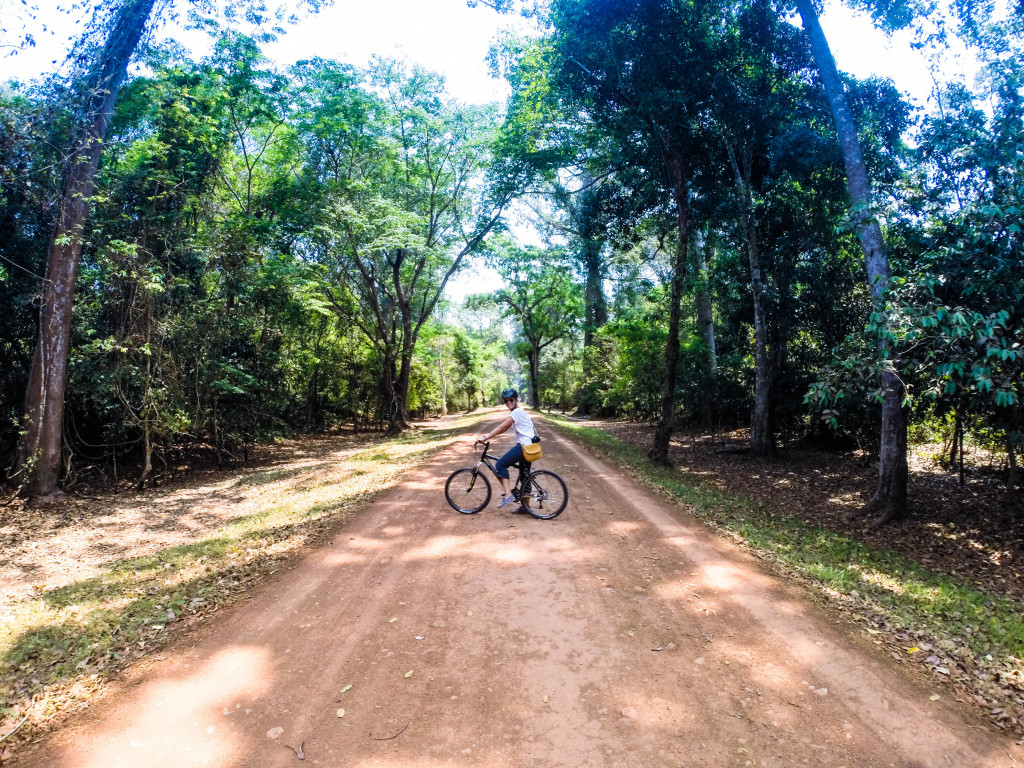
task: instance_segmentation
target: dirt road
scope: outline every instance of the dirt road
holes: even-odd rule
[[[561,518],[544,522],[490,508],[475,516],[458,515],[443,502],[443,481],[451,469],[470,463],[472,437],[462,438],[369,506],[328,545],[275,579],[197,639],[136,670],[88,714],[17,765],[45,768],[268,767],[298,765],[295,749],[302,745],[306,765],[405,768],[489,766],[655,767],[660,766],[992,767],[1024,764],[1021,749],[975,722],[948,697],[904,676],[848,628],[838,626],[748,556],[548,429],[543,464],[565,476],[573,499]]]

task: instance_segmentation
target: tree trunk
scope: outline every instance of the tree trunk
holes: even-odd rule
[[[694,258],[696,289],[696,306],[698,326],[705,341],[708,353],[709,370],[714,377],[717,372],[717,349],[710,289],[708,283],[708,269],[705,251],[709,241],[701,237],[699,242],[695,243]]]
[[[404,351],[400,363],[399,373],[394,387],[393,402],[393,415],[389,417],[389,433],[401,432],[409,427],[411,420],[407,407],[411,376],[412,356],[411,350],[407,355]]]
[[[680,352],[679,331],[681,312],[681,301],[686,275],[688,236],[688,194],[685,181],[682,157],[674,149],[665,148],[664,153],[666,165],[673,188],[673,194],[677,208],[678,245],[672,276],[668,335],[665,354],[666,370],[660,417],[649,456],[655,462],[666,466],[670,464],[669,451],[671,436],[674,429],[676,379]]]
[[[99,60],[85,107],[85,126],[70,155],[55,228],[50,243],[40,313],[40,333],[33,360],[26,397],[25,437],[21,450],[21,466],[28,470],[28,494],[34,501],[45,501],[58,497],[63,425],[64,396],[66,385],[74,290],[82,246],[83,229],[91,207],[90,199],[105,137],[118,91],[126,75],[128,63],[140,40],[156,0],[127,0],[118,14]]]
[[[443,357],[439,355],[438,362],[439,372],[441,380],[442,394],[441,414],[442,418],[447,416],[447,387],[446,368],[444,362]]]
[[[540,348],[531,341],[531,348],[528,354],[528,362],[530,382],[530,406],[536,409],[540,410],[540,402],[538,381],[539,377],[539,362]]]
[[[151,394],[153,374],[153,361],[152,354],[145,354],[145,361],[146,370],[142,406],[140,410],[140,415],[142,419],[143,435],[144,464],[139,483],[139,489],[144,490],[146,482],[152,472],[152,426],[151,419],[156,413],[155,403],[151,403]],[[145,313],[146,320],[145,327],[145,342],[147,348],[151,348],[152,318],[152,295],[146,290],[145,299],[146,304]]]
[[[396,434],[402,431],[405,427],[401,417],[401,410],[398,404],[399,400],[398,389],[399,385],[395,359],[390,355],[385,355],[382,370],[381,389],[383,412],[387,422],[387,433]]]
[[[797,0],[797,5],[833,114],[845,167],[851,200],[851,213],[865,256],[865,265],[875,309],[882,308],[891,273],[879,224],[872,212],[872,200],[870,184],[860,147],[856,124],[848,105],[836,65],[811,0]],[[907,481],[908,477],[906,420],[902,405],[904,385],[895,374],[887,372],[880,375],[883,392],[881,439],[879,454],[879,482],[874,496],[856,515],[879,513],[876,525],[904,516],[907,510]]]
[[[954,429],[951,441],[948,460],[948,464],[950,468],[955,466],[959,444],[959,439],[962,425],[959,404],[954,409]]]
[[[588,240],[583,243],[583,253],[585,269],[585,309],[584,350],[589,349],[593,346],[594,333],[607,323],[608,318],[606,301],[603,291],[603,279],[601,259],[602,243]]]
[[[760,267],[753,207],[750,173],[751,158],[748,150],[744,153],[742,169],[731,143],[726,142],[727,152],[734,176],[736,191],[740,199],[741,218],[750,266],[755,334],[755,404],[751,416],[751,452],[756,458],[765,459],[770,458],[773,446],[771,423],[770,392],[771,385],[767,344],[767,326],[764,305],[762,276]]]

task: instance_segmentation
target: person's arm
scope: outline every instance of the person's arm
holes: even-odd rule
[[[512,418],[508,417],[496,428],[491,432],[475,441],[477,444],[489,442],[495,437],[507,431],[514,423]]]

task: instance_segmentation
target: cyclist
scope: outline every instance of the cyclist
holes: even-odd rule
[[[477,440],[475,444],[490,442],[493,438],[507,431],[510,427],[514,427],[516,442],[515,446],[502,456],[495,464],[495,470],[502,488],[502,497],[497,505],[498,509],[516,501],[510,493],[509,467],[523,460],[523,446],[532,443],[537,436],[532,420],[526,412],[518,406],[518,392],[513,388],[507,388],[501,392],[502,402],[510,410],[510,415],[496,428],[486,435]]]

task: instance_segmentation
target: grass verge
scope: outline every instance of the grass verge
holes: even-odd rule
[[[643,451],[598,428],[581,425],[558,415],[544,414],[559,429],[594,452],[615,461],[648,486],[687,506],[688,510],[809,585],[867,625],[865,631],[876,645],[884,645],[900,661],[917,662],[929,668],[937,684],[953,684],[964,699],[986,708],[996,726],[1024,736],[1024,603],[986,593],[948,576],[931,571],[891,551],[873,547],[791,516],[770,504],[720,489],[708,480],[681,470],[662,467],[651,462]]]
[[[260,487],[256,510],[188,543],[140,556],[119,560],[92,578],[47,590],[17,604],[0,627],[0,738],[29,716],[15,735],[0,746],[0,764],[6,749],[34,739],[54,716],[85,702],[114,672],[164,646],[186,629],[240,598],[287,561],[327,537],[363,503],[402,480],[402,469],[436,454],[479,417],[470,415],[453,421],[450,429],[414,432],[327,456],[320,462],[282,471],[256,470],[242,473],[234,487]]]

